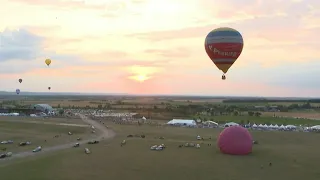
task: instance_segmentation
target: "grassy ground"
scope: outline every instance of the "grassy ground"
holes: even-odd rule
[[[7,148],[7,151],[16,152],[26,151],[31,150],[40,145],[44,147],[48,147],[52,146],[71,142],[75,142],[78,137],[84,138],[89,136],[92,136],[90,127],[83,127],[63,126],[43,124],[28,123],[24,123],[12,121],[13,122],[7,121],[0,121],[0,141],[9,140],[13,140],[15,144],[0,144],[0,153],[3,148]],[[28,146],[19,147],[17,143],[28,141],[32,142],[32,145]],[[72,132],[74,135],[68,135],[68,132]],[[61,136],[57,138],[52,138],[57,135]]]
[[[90,146],[92,151],[92,155],[87,155],[83,153],[83,148],[66,150],[61,152],[17,162],[9,166],[0,168],[1,179],[10,180],[15,180],[19,179],[30,180],[63,180],[72,179],[85,180],[89,179],[102,180],[108,179],[113,180],[123,180],[127,179],[136,180],[174,180],[178,179],[191,180],[197,179],[206,180],[210,180],[214,179],[219,180],[257,180],[283,179],[298,180],[305,179],[312,180],[316,180],[320,178],[320,172],[317,168],[319,164],[320,158],[318,154],[320,134],[310,133],[284,132],[252,132],[254,138],[260,142],[260,145],[255,145],[253,154],[246,156],[240,157],[225,155],[221,154],[216,147],[216,138],[220,131],[216,129],[198,129],[163,127],[136,126],[122,125],[111,125],[118,134],[117,138],[109,142],[103,142],[100,144]],[[185,142],[196,142],[195,138],[198,134],[206,138],[212,136],[212,140],[205,140],[200,149],[188,148],[177,148],[178,145]],[[151,145],[163,143],[167,144],[167,149],[161,152],[149,151]],[[136,138],[129,139],[125,137],[129,134],[146,134],[146,139]],[[128,139],[127,145],[120,147],[120,142],[124,139]],[[163,140],[157,139],[160,135],[166,138]],[[270,162],[274,163],[272,167],[267,166]],[[211,147],[205,144],[212,143]]]
[[[81,119],[77,118],[57,118],[53,117],[43,118],[37,118],[25,116],[17,116],[19,117],[11,116],[0,116],[0,121],[12,121],[10,120],[17,121],[24,121],[28,122],[29,121],[44,122],[61,123],[68,123],[81,124],[85,124]]]
[[[310,119],[315,119],[320,120],[320,113],[318,112],[311,111],[307,112],[274,112],[276,113],[272,112],[264,112],[263,115],[268,116],[273,116],[273,115],[285,117],[294,117]]]

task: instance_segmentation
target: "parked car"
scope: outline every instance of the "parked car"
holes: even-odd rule
[[[6,155],[6,157],[11,157],[12,156],[12,152],[7,152]]]
[[[90,154],[91,153],[89,149],[87,148],[85,148],[85,152],[86,154]]]
[[[32,151],[34,152],[38,152],[42,150],[42,148],[43,147],[39,146]]]
[[[23,146],[30,145],[32,143],[30,142],[22,142],[18,144],[20,145],[18,146]]]
[[[89,141],[88,144],[98,144],[100,142],[96,140],[91,140],[93,141]]]

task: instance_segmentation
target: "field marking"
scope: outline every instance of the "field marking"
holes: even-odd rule
[[[88,118],[87,116],[81,114],[77,114],[81,119],[81,120],[90,125],[85,125],[88,126],[94,126],[100,135],[96,138],[92,139],[88,139],[80,141],[77,141],[70,143],[59,145],[54,146],[45,148],[42,149],[42,151],[35,153],[31,151],[27,151],[14,154],[13,156],[8,158],[0,159],[0,162],[9,162],[12,160],[19,158],[23,158],[31,156],[39,155],[60,150],[62,150],[70,148],[77,142],[81,144],[88,143],[88,142],[93,140],[97,140],[101,141],[114,138],[116,134],[115,133],[113,130],[108,129],[104,126],[100,124],[100,123]],[[0,163],[0,167],[4,167],[5,165],[9,165],[9,163],[2,163],[1,165]]]

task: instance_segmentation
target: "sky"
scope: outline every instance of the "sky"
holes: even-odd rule
[[[22,91],[45,92],[50,85],[52,92],[126,93],[135,94],[227,95],[252,96],[320,97],[320,0],[167,0],[33,0],[0,0],[0,91],[14,91],[18,88]],[[244,38],[244,48],[242,54],[226,74],[227,80],[221,81],[222,72],[215,66],[207,55],[204,48],[204,40],[209,31],[219,27],[230,27],[238,30]],[[49,67],[43,62],[48,58],[53,60]],[[22,83],[17,82],[19,78],[23,79]]]

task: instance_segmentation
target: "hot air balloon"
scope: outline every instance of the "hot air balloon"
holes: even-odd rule
[[[48,87],[48,90],[51,90],[51,87]]]
[[[20,94],[20,89],[16,89],[16,94],[20,95],[18,94]]]
[[[22,83],[22,79],[19,79],[19,83]]]
[[[213,30],[206,36],[205,43],[205,48],[206,52],[215,65],[223,72],[222,79],[224,80],[226,79],[225,75],[228,71],[229,69],[239,57],[243,49],[243,44],[244,46],[242,35],[237,30],[230,28],[226,27],[222,27]]]
[[[246,155],[251,153],[252,152],[253,140],[251,135],[247,129],[242,127],[243,126],[232,126],[224,129],[220,134],[218,140],[218,146],[221,152],[225,154],[238,155]]]
[[[46,59],[45,62],[48,67],[51,63],[51,59]]]

